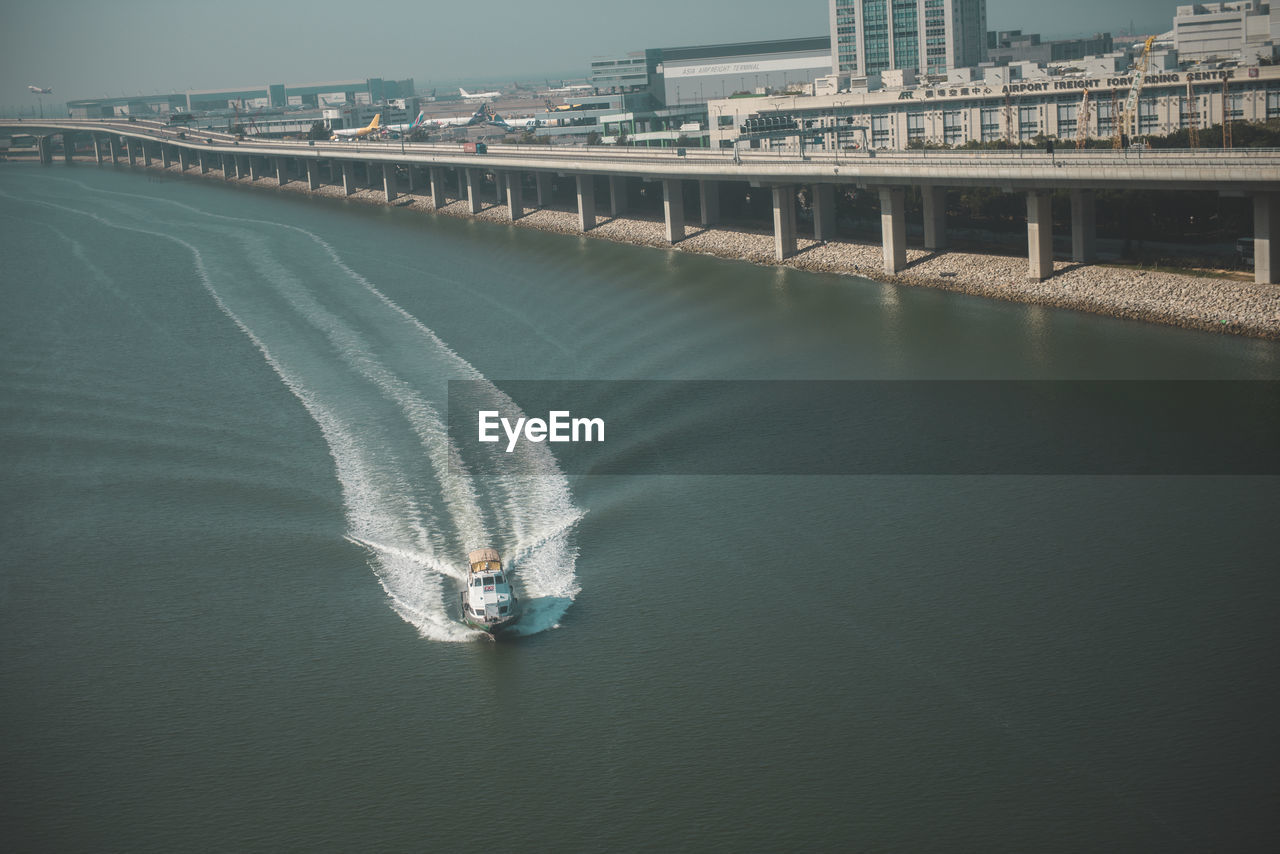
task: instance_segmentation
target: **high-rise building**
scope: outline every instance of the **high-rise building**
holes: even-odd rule
[[[942,74],[951,69],[975,66],[985,59],[986,37],[986,0],[829,0],[834,73],[861,77],[879,72],[899,69],[915,71],[920,74]]]

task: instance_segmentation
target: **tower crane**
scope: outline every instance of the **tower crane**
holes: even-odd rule
[[[1135,64],[1132,84],[1115,125],[1113,140],[1113,148],[1118,149],[1122,147],[1122,137],[1132,132],[1132,136],[1136,136],[1138,121],[1138,108],[1139,98],[1150,63],[1151,49],[1156,36],[1152,35],[1147,38],[1139,58]]]

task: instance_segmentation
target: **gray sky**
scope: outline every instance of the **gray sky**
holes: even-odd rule
[[[645,48],[827,34],[827,0],[641,0],[624,4],[589,0],[369,0],[341,3],[312,0],[213,0],[197,4],[156,0],[10,0],[0,20],[0,110],[36,105],[26,85],[53,86],[56,94],[44,97],[46,107],[69,99],[224,87],[350,79],[413,77],[418,88],[544,77],[585,77],[590,57]],[[1179,0],[1075,0],[1071,2],[988,0],[989,29],[1016,29],[1056,37],[1127,30],[1131,18],[1138,32],[1167,31]]]

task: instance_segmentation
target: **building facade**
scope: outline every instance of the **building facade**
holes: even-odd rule
[[[711,146],[720,148],[747,147],[836,151],[867,148],[892,150],[935,145],[958,146],[973,142],[1026,142],[1043,137],[1073,143],[1083,122],[1086,138],[1107,140],[1113,136],[1116,117],[1133,81],[1130,73],[1095,76],[1046,76],[1009,83],[982,82],[853,92],[814,98],[748,98],[714,101],[708,106],[717,119],[711,126]],[[1280,119],[1280,66],[1253,66],[1218,70],[1162,72],[1148,75],[1138,103],[1138,134],[1163,136],[1189,127],[1206,128],[1229,120],[1258,122]],[[794,125],[795,130],[753,136],[742,132],[749,119],[775,119],[778,127]]]
[[[910,70],[922,75],[941,75],[952,69],[979,65],[986,56],[986,0],[829,0],[829,20],[832,44],[832,73],[860,78],[887,71]]]
[[[1110,33],[1099,33],[1090,38],[1042,41],[1039,34],[1024,34],[1019,30],[988,32],[987,37],[987,61],[997,64],[1006,64],[1026,61],[1041,64],[1053,62],[1079,60],[1089,56],[1101,56],[1112,52],[1115,48]]]
[[[1183,62],[1205,62],[1227,59],[1242,59],[1246,62],[1274,55],[1274,45],[1280,41],[1280,3],[1261,3],[1256,0],[1238,0],[1234,2],[1211,3],[1179,6],[1173,22],[1174,46]]]

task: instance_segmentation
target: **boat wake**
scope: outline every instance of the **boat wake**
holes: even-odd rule
[[[324,437],[341,486],[347,520],[346,539],[362,549],[393,610],[428,640],[462,641],[484,636],[458,622],[456,600],[468,550],[486,546],[498,548],[512,569],[525,610],[518,633],[529,634],[556,627],[577,594],[575,529],[582,512],[573,505],[566,478],[545,446],[533,445],[506,460],[500,474],[474,478],[446,433],[447,382],[452,379],[476,380],[505,411],[516,411],[515,404],[428,328],[346,263],[334,246],[314,232],[292,225],[218,214],[172,200],[104,190],[69,179],[43,176],[39,196],[17,199],[82,228],[121,229],[177,243],[190,253],[198,280],[221,311],[238,327],[312,417]],[[48,193],[46,181],[75,185],[75,193]],[[165,217],[155,216],[155,205],[165,205]]]

